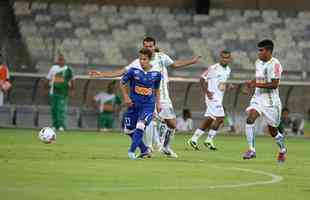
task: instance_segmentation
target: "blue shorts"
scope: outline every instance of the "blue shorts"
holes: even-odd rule
[[[145,126],[148,126],[152,120],[155,107],[154,105],[146,106],[147,105],[139,106],[135,106],[135,105],[133,106],[128,108],[127,112],[124,114],[124,118],[123,120],[124,124],[124,128],[128,130],[134,130],[138,121],[145,121]]]

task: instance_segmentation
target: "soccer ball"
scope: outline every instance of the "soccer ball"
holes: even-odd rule
[[[49,144],[56,140],[56,135],[55,131],[51,128],[50,127],[46,127],[42,129],[41,129],[38,136],[40,140],[44,143]]]

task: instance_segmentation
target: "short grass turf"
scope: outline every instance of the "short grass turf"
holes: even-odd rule
[[[257,158],[252,160],[242,160],[241,155],[246,148],[246,141],[244,136],[218,136],[215,141],[220,151],[211,152],[201,146],[201,151],[193,151],[185,144],[190,135],[176,135],[173,144],[173,149],[180,155],[178,159],[168,158],[156,152],[152,159],[132,160],[127,159],[127,150],[130,142],[128,137],[119,133],[71,132],[57,134],[57,142],[53,144],[43,144],[37,139],[38,130],[14,129],[0,129],[0,200],[7,200],[89,200],[106,200],[118,199],[123,200],[150,199],[176,199],[180,200],[197,199],[209,199],[216,200],[223,199],[238,200],[242,199],[255,200],[269,199],[278,200],[301,200],[310,198],[310,140],[306,138],[290,138],[286,140],[289,150],[287,163],[281,165],[277,164],[276,159],[277,147],[271,137],[257,137]],[[268,183],[273,180],[271,175],[282,178],[282,181],[270,184],[257,184],[260,183]]]

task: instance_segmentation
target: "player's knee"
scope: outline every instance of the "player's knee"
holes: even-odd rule
[[[278,129],[276,127],[268,126],[268,129],[271,136],[274,137],[278,134]]]
[[[133,130],[132,130],[125,128],[123,129],[125,130],[123,130],[125,134],[128,134],[129,135],[133,133]]]
[[[137,122],[136,128],[142,130],[146,129],[145,128],[145,122],[144,121],[141,121]]]
[[[224,118],[220,117],[222,118],[217,118],[216,121],[217,124],[219,125],[223,123],[224,122]]]
[[[254,124],[255,120],[254,118],[250,117],[248,117],[246,121],[247,124]]]
[[[166,122],[166,125],[171,129],[176,129],[176,121],[174,120],[170,120]]]
[[[214,130],[218,130],[221,123],[220,119],[216,119],[215,122],[214,120],[210,126],[210,129]]]

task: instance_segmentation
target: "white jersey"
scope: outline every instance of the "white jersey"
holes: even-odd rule
[[[208,90],[213,93],[213,99],[218,101],[222,102],[226,86],[226,83],[230,76],[231,70],[229,66],[223,67],[220,63],[216,63],[216,64],[209,66],[207,70],[203,73],[201,77],[205,79],[208,83]],[[206,94],[206,99],[208,99],[207,95]]]
[[[161,104],[172,104],[171,99],[170,101],[168,86],[169,79],[167,69],[167,67],[173,64],[174,62],[169,56],[161,52],[157,53],[154,53],[154,55],[151,61],[152,69],[153,71],[157,71],[161,73],[162,74],[162,78],[160,86],[160,100]],[[127,66],[124,68],[127,70],[133,67],[136,68],[141,68],[140,64],[139,59],[137,59],[135,60]]]
[[[169,79],[168,74],[167,67],[171,66],[174,62],[169,56],[161,52],[158,52],[157,54],[156,52],[151,62],[154,70],[157,71],[161,72],[163,78],[162,79],[160,87],[160,100],[161,104],[172,104],[171,100],[169,96],[169,86],[168,88]]]
[[[49,93],[52,94],[54,93],[54,83],[58,80],[54,80],[58,77],[55,76],[60,73],[64,73],[61,75],[64,76],[64,74],[67,70],[70,71],[70,72],[72,76],[72,73],[71,68],[70,68],[66,65],[65,65],[62,67],[56,64],[57,65],[53,65],[49,71],[46,77],[47,80],[49,80],[50,89]],[[73,79],[74,79],[74,77],[70,78]]]
[[[114,104],[115,98],[116,98],[115,94],[109,94],[105,92],[101,92],[96,95],[95,96],[94,98],[97,103],[99,103],[100,107],[99,106],[99,110],[101,113],[104,109],[104,104],[109,103]]]
[[[278,59],[274,58],[271,58],[268,62],[264,62],[258,59],[255,64],[256,68],[256,82],[261,83],[268,83],[272,82],[272,79],[281,79],[282,69],[282,67]],[[260,105],[267,106],[276,106],[281,105],[281,104],[278,87],[277,89],[274,89],[256,88],[254,94],[252,98],[253,101],[260,102]]]

